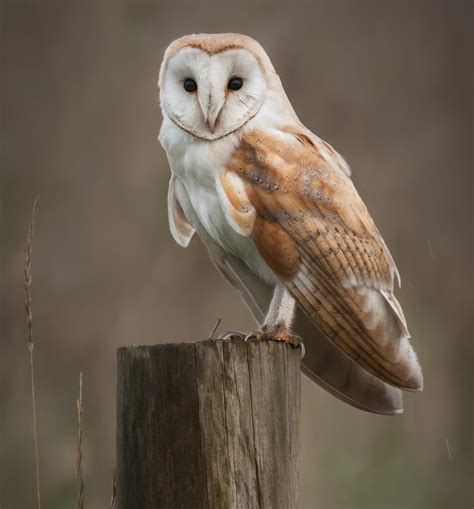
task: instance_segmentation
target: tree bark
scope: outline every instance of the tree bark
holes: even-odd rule
[[[300,392],[300,350],[282,342],[270,341],[257,343],[238,340],[208,340],[196,343],[125,347],[118,350],[117,419],[117,509],[172,509],[176,508],[205,509],[292,509],[298,507],[298,467]]]

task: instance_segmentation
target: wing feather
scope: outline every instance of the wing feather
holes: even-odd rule
[[[168,195],[168,215],[170,231],[175,241],[181,246],[186,248],[188,246],[195,231],[187,219],[177,196],[177,188],[181,185],[175,176],[173,174],[169,182]]]

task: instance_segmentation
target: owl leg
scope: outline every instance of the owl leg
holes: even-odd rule
[[[263,327],[270,328],[274,327],[278,325],[286,327],[288,329],[292,327],[295,311],[296,302],[284,285],[280,284],[275,287],[272,299],[264,322]]]
[[[304,350],[301,338],[293,334],[291,330],[295,313],[296,302],[284,285],[279,284],[275,287],[272,299],[261,332],[252,333],[246,338],[259,341],[270,340],[285,341],[296,347],[301,346],[304,353]]]

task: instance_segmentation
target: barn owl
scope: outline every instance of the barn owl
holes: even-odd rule
[[[240,291],[261,328],[260,337],[270,336],[281,341],[294,341],[296,336],[303,338],[306,354],[302,362],[302,371],[311,379],[343,401],[363,410],[381,414],[397,414],[403,411],[401,390],[421,391],[423,383],[421,369],[411,343],[404,314],[394,295],[394,280],[399,280],[398,272],[389,251],[352,182],[349,166],[330,145],[315,135],[300,122],[264,49],[252,38],[237,34],[197,34],[176,39],[166,50],[159,74],[160,102],[163,119],[159,139],[166,152],[171,170],[168,197],[169,224],[172,235],[179,245],[187,247],[195,232],[207,247],[213,261],[225,278]]]

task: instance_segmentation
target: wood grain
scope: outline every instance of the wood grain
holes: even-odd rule
[[[246,509],[292,509],[298,507],[298,462],[300,395],[300,351],[286,344],[274,341],[257,343],[240,341],[208,340],[196,343],[125,347],[118,350],[117,419],[117,509],[173,508]]]

